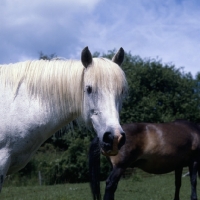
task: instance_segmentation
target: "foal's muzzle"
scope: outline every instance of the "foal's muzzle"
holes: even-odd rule
[[[125,133],[122,131],[116,131],[110,130],[109,132],[109,130],[104,133],[103,140],[101,144],[102,153],[107,156],[112,156],[117,155],[119,149],[125,144],[126,138]]]

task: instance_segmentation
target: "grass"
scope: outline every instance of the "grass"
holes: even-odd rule
[[[174,195],[174,177],[171,173],[170,175],[154,175],[146,177],[140,176],[131,177],[127,179],[122,179],[119,183],[118,188],[115,194],[115,200],[129,200],[133,199],[138,200],[172,200]],[[88,200],[92,199],[88,182],[79,184],[68,184],[48,186],[31,186],[23,187],[25,186],[17,187],[9,186],[3,187],[2,192],[0,195],[0,199],[7,200]],[[184,177],[186,178],[182,178],[182,185],[180,193],[180,200],[190,200],[190,184],[189,177]],[[105,182],[101,182],[101,190],[103,194],[105,186]],[[198,194],[200,194],[200,185],[197,189]]]
[[[145,178],[142,179],[138,181],[131,180],[125,181],[127,180],[121,180],[119,183],[118,189],[116,192],[116,200],[122,199],[125,200],[131,199],[142,200],[172,200],[174,196],[174,189],[175,191],[174,182],[174,176],[170,175],[164,175],[160,176],[153,176]],[[185,177],[182,181],[182,185],[180,193],[180,199],[183,200],[189,200],[190,198],[190,186],[189,177]]]
[[[19,187],[4,187],[0,196],[0,199],[7,200],[80,200],[80,199],[84,200],[88,200],[88,196],[90,195],[89,189],[89,185],[85,183],[86,184],[68,184],[49,186],[31,186],[23,187],[25,186]]]

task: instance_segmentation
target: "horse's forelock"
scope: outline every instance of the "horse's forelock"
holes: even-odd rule
[[[93,64],[87,69],[85,69],[89,71],[85,74],[85,80],[88,85],[92,85],[94,88],[94,90],[101,89],[108,89],[110,93],[111,92],[121,95],[121,94],[123,90],[127,90],[127,84],[124,72],[123,71],[118,65],[111,61],[105,58],[94,58],[93,60]]]

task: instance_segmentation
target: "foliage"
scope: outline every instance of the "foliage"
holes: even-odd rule
[[[49,55],[45,54],[42,53],[44,52],[40,52],[39,55],[39,60],[51,60],[57,57],[58,56],[54,53]]]
[[[196,80],[193,79],[190,73],[185,74],[181,69],[177,69],[172,65],[167,64],[163,65],[161,61],[146,59],[148,60],[143,60],[137,56],[133,57],[129,53],[126,58],[125,62],[123,66],[124,70],[127,75],[129,86],[129,94],[127,99],[124,104],[121,116],[122,122],[144,122],[164,122],[171,121],[177,118],[182,118],[187,119],[192,121],[196,121],[200,120],[200,110],[196,108],[200,105],[200,100],[195,90],[196,86]]]
[[[65,153],[59,158],[49,163],[46,163],[45,161],[40,164],[41,169],[45,167],[46,167],[46,170],[44,170],[45,181],[47,184],[51,184],[69,182],[79,182],[88,181],[88,171],[87,152],[87,148],[90,142],[87,137],[83,140],[79,138],[76,138]]]

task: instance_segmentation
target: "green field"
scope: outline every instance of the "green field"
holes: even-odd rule
[[[171,173],[166,175],[153,175],[148,177],[137,175],[135,177],[133,176],[127,179],[122,179],[119,184],[115,197],[116,200],[169,200],[173,200],[174,188],[174,177]],[[88,200],[92,199],[90,192],[89,183],[82,183],[80,184],[68,184],[48,186],[40,186],[14,187],[8,186],[4,187],[0,196],[0,199],[7,200]],[[189,177],[183,177],[182,180],[182,185],[180,195],[181,200],[190,200],[190,184]],[[101,190],[103,194],[105,186],[105,182],[100,183],[102,187]],[[197,190],[200,197],[200,180],[199,183],[199,187],[197,184]]]

